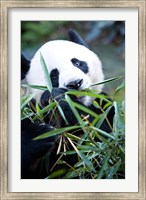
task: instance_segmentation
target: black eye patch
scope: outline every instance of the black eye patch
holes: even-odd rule
[[[50,72],[50,76],[53,88],[54,87],[59,87],[59,72],[56,68],[54,69]]]
[[[72,58],[71,61],[74,66],[78,68],[85,73],[88,73],[88,67],[86,62],[78,60],[77,58]]]

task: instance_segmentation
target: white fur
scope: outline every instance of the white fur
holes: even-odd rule
[[[65,88],[66,85],[70,82],[74,80],[81,79],[83,79],[83,83],[79,89],[82,90],[89,88],[90,85],[98,82],[102,82],[104,78],[102,70],[102,66],[100,61],[96,55],[91,51],[85,47],[81,45],[69,41],[60,40],[56,40],[45,43],[37,52],[31,62],[31,66],[29,71],[26,77],[27,83],[31,85],[37,85],[46,86],[46,82],[44,72],[41,65],[40,58],[40,51],[47,65],[49,73],[52,69],[57,68],[59,72],[59,87]],[[86,74],[72,64],[71,61],[72,58],[76,58],[79,60],[84,61],[87,63],[89,70],[90,71]],[[34,89],[30,88],[27,90],[27,94],[34,93],[36,97],[37,100],[40,101],[40,98],[43,92],[42,90]],[[93,86],[93,90],[97,90],[97,92],[101,92],[103,85]],[[83,103],[88,106],[91,102],[88,97]]]

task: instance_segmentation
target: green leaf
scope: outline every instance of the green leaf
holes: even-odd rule
[[[79,173],[75,170],[74,171],[70,171],[62,178],[65,179],[70,179],[74,178],[79,177]],[[78,171],[79,171],[79,170],[78,169]]]
[[[47,87],[50,93],[51,93],[52,89],[52,84],[49,72],[48,73],[48,68],[44,59],[41,53],[40,54],[40,59],[41,63],[45,76],[47,84]]]
[[[93,127],[90,126],[91,129],[95,130],[102,135],[112,139],[115,140],[116,140],[116,138],[110,134],[96,127],[91,126]]]
[[[106,157],[105,155],[105,159],[104,157],[103,163],[98,173],[97,178],[98,179],[104,178],[102,177],[105,175],[105,171],[108,167],[108,162],[110,158],[110,154],[109,153]]]
[[[76,152],[80,157],[85,164],[88,168],[90,171],[96,172],[96,170],[95,170],[93,165],[91,161],[88,159],[87,158],[84,153],[83,153],[77,149],[77,148],[73,143],[70,138],[67,138],[73,147]]]
[[[124,76],[116,76],[118,77],[111,78],[99,83],[96,83],[89,86],[94,86],[103,84],[113,81],[117,80],[122,78]]]
[[[68,95],[69,93],[69,95],[82,96],[90,96],[90,97],[102,99],[108,102],[110,102],[108,99],[107,100],[103,94],[93,93],[94,92],[89,90],[87,91],[81,91],[75,90],[71,90],[64,93]]]
[[[43,113],[41,113],[41,110],[38,103],[36,101],[36,110],[37,114],[39,117],[39,118],[43,120]]]
[[[23,110],[26,105],[30,102],[33,97],[34,99],[34,94],[30,94],[32,95],[24,96],[21,98],[21,110]]]
[[[65,136],[71,138],[69,139],[73,139],[77,141],[80,141],[81,138],[76,136],[76,135],[68,133],[64,134]]]
[[[75,107],[72,100],[71,99],[67,94],[65,94],[65,98],[70,107],[74,114],[76,118],[80,125],[82,125],[83,121]]]
[[[82,105],[75,102],[72,102],[73,106],[79,109],[92,116],[96,118],[99,118],[99,115],[95,113],[95,112],[88,108]]]
[[[23,120],[27,118],[29,118],[34,115],[34,114],[31,109],[30,109],[26,107],[25,106],[22,112],[21,110],[21,120]]]
[[[114,102],[115,113],[113,123],[113,127],[114,133],[116,133],[117,138],[119,134],[119,133],[124,134],[125,126],[122,115],[121,114],[120,105],[116,102]]]
[[[117,172],[119,169],[121,165],[121,162],[116,163],[114,166],[113,166],[109,168],[109,171],[107,175],[106,174],[106,179],[113,179],[113,177]]]
[[[41,114],[39,115],[43,117],[43,115],[56,106],[56,102],[51,102],[50,104],[45,107],[41,110],[40,110],[39,114]],[[34,120],[36,120],[38,118],[37,114],[33,119]]]
[[[80,126],[69,126],[71,127],[60,128],[47,132],[39,136],[38,136],[32,140],[35,140],[42,139],[46,138],[60,134],[66,132],[77,129],[80,129],[82,127]]]
[[[99,119],[96,125],[97,128],[101,128],[100,127],[105,119],[106,119],[107,116],[112,107],[112,106],[109,107],[105,110],[107,111],[105,111],[101,114],[100,115]],[[112,131],[112,130],[111,129],[111,131]]]
[[[47,86],[43,86],[33,85],[25,84],[20,85],[23,87],[27,87],[26,88],[28,87],[41,90],[47,90]]]
[[[65,169],[60,169],[58,170],[57,170],[51,173],[46,179],[48,179],[61,178],[59,177],[63,175],[67,172],[66,171]]]
[[[69,124],[68,121],[65,116],[64,112],[59,104],[56,100],[53,101],[55,101],[59,111],[67,126]]]
[[[98,153],[93,153],[93,151],[91,155],[89,154],[87,158],[89,159],[87,160],[90,160],[94,158],[100,154]],[[79,162],[74,165],[74,167],[79,167],[84,164],[83,160],[80,160]]]
[[[125,88],[125,81],[124,81],[121,83],[122,84],[118,86],[115,92],[116,93],[118,93],[121,89]]]

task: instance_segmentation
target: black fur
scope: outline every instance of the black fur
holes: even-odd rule
[[[33,139],[41,134],[51,131],[52,129],[49,124],[43,125],[35,123],[33,123],[28,119],[24,119],[26,120],[22,120],[21,125],[21,178],[24,179],[38,179],[45,178],[47,175],[50,169],[54,163],[53,163],[55,156],[55,147],[56,147],[55,143],[57,138],[55,137],[56,136],[45,139],[37,140],[33,140]],[[49,166],[45,167],[41,170],[41,166],[45,166],[45,164],[42,158],[46,155],[47,155],[48,152],[49,162]]]
[[[28,72],[30,67],[30,61],[25,58],[23,54],[21,54],[21,80],[23,80]]]
[[[59,70],[58,72],[57,68],[53,69],[50,73],[50,76],[53,88],[54,87],[59,87]]]

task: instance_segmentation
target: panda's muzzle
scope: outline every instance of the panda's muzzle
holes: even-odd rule
[[[77,80],[69,82],[66,86],[67,89],[74,89],[78,90],[82,84],[83,83],[83,79],[77,79]]]

